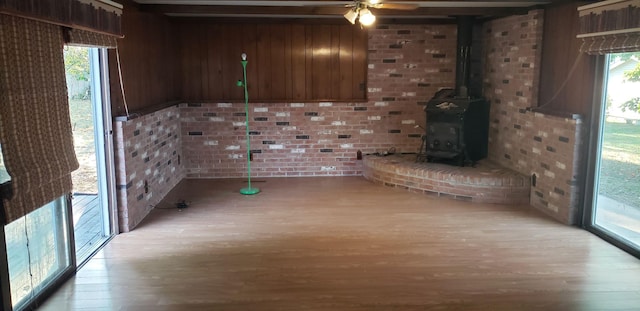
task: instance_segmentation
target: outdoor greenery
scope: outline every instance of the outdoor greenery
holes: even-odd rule
[[[627,110],[640,112],[640,97],[636,97],[629,100],[622,104],[621,109],[622,107],[622,111],[627,111]]]
[[[640,125],[622,123],[606,122],[604,131],[601,168],[600,171],[600,184],[599,193],[606,196],[631,206],[640,207]]]
[[[89,62],[89,56],[88,49],[84,48],[69,46],[65,46],[64,51],[65,66],[65,70],[68,75],[71,75],[74,79],[82,81],[88,81],[90,73]]]
[[[604,130],[600,174],[599,193],[617,201],[640,208],[640,154],[640,125],[628,123],[605,122]],[[619,63],[634,58],[640,61],[640,53],[620,53],[611,55],[610,64]],[[640,111],[640,96],[637,96],[622,104],[622,111]],[[640,82],[640,63],[631,70],[624,72],[624,78],[630,82]],[[607,106],[611,105],[611,99],[607,97]]]
[[[74,145],[80,168],[72,173],[74,187],[73,191],[76,193],[97,193],[97,176],[96,169],[95,146],[94,130],[93,123],[92,105],[90,100],[69,99],[70,109],[70,115],[74,139]]]
[[[78,81],[89,81],[90,77],[90,73],[89,50],[86,48],[70,46],[65,46],[64,51],[64,59],[66,75],[72,79]],[[90,95],[90,89],[87,83],[87,87],[77,94],[72,94],[71,98],[78,99],[88,99]]]
[[[627,111],[627,110],[640,112],[640,97],[635,97],[622,104],[622,111]],[[640,62],[635,68],[630,71],[624,72],[624,76],[627,81],[634,82],[640,82]],[[620,56],[628,59],[632,57],[640,60],[640,53],[624,53]]]

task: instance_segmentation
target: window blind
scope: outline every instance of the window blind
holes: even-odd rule
[[[108,35],[100,33],[85,30],[77,29],[65,29],[65,41],[67,44],[74,45],[95,47],[112,48],[116,48],[117,44],[117,41],[115,36]]]
[[[580,28],[577,37],[583,40],[581,48],[581,52],[595,55],[602,54],[640,51],[640,0],[609,0],[578,7]]]
[[[60,26],[0,13],[0,95],[0,140],[6,169],[10,175],[13,195],[11,199],[3,198],[6,220],[7,224],[48,203],[72,190],[71,171],[77,169],[78,165],[73,146],[73,139],[68,106],[63,55],[63,37]]]

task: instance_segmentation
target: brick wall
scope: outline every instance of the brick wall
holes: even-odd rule
[[[454,87],[456,25],[382,25],[369,31],[368,101],[359,103],[345,102],[283,103],[250,103],[250,130],[252,157],[252,175],[256,177],[354,175],[362,175],[362,163],[355,158],[359,149],[365,154],[383,151],[393,147],[399,152],[417,152],[423,131],[415,125],[425,127],[425,116],[421,106],[441,87]],[[579,158],[576,154],[581,142],[581,118],[562,118],[531,112],[528,108],[537,105],[540,51],[542,32],[542,11],[532,11],[527,15],[509,17],[486,22],[482,35],[484,62],[484,96],[491,101],[491,121],[489,155],[491,161],[529,176],[536,174],[536,184],[531,190],[531,204],[565,223],[576,223],[579,193],[577,171]],[[245,112],[243,103],[185,103],[137,119],[116,123],[117,153],[120,176],[118,180],[121,231],[129,231],[183,178],[222,178],[246,176]],[[149,193],[144,192],[144,180],[149,183]],[[182,151],[182,164],[176,163]]]
[[[415,125],[426,126],[422,104],[440,88],[453,86],[455,71],[455,49],[456,41],[454,25],[381,25],[369,32],[368,102],[358,103],[334,102],[306,103],[250,103],[250,130],[252,157],[252,177],[287,176],[362,175],[361,163],[356,160],[357,150],[367,153],[381,152],[393,147],[398,152],[416,152],[420,145],[422,130]],[[191,103],[181,105],[182,134],[187,178],[221,178],[246,176],[246,151],[244,103]]]
[[[489,159],[501,165],[515,170],[523,174],[536,176],[536,185],[531,187],[531,204],[563,223],[573,224],[578,221],[579,197],[578,178],[579,158],[578,151],[581,143],[582,123],[579,116],[568,118],[550,116],[533,112],[527,108],[538,106],[539,67],[542,37],[543,13],[540,9],[525,15],[508,17],[487,22],[484,27],[484,44],[485,60],[484,93],[491,103],[489,150]]]
[[[127,121],[115,121],[114,128],[117,198],[120,232],[127,232],[133,229],[149,212],[156,205],[184,178],[184,170],[180,159],[182,151],[180,121],[180,112],[178,106],[173,106]]]
[[[436,163],[425,165],[421,163],[415,163],[415,155],[395,155],[386,157],[370,156],[365,156],[363,163],[363,177],[375,183],[428,195],[481,203],[504,204],[521,204],[529,202],[531,184],[528,177],[488,161],[482,161],[473,167],[462,167]]]

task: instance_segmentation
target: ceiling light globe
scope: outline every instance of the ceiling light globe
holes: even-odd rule
[[[359,22],[364,26],[369,26],[371,25],[375,22],[376,18],[368,9],[364,9],[360,11]]]
[[[349,10],[348,12],[344,14],[344,16],[351,24],[355,24],[356,20],[358,17],[358,13],[354,10]]]

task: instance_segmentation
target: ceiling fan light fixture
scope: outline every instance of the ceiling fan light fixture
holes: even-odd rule
[[[351,9],[353,10],[349,10],[346,14],[345,12],[344,16],[351,24],[355,24],[357,17],[358,19],[358,14],[355,9]]]
[[[382,0],[370,0],[367,2],[371,5],[376,5],[382,2],[380,1]]]
[[[360,10],[359,15],[359,22],[364,26],[369,26],[373,24],[375,22],[376,18],[371,12],[369,9],[365,8]]]

